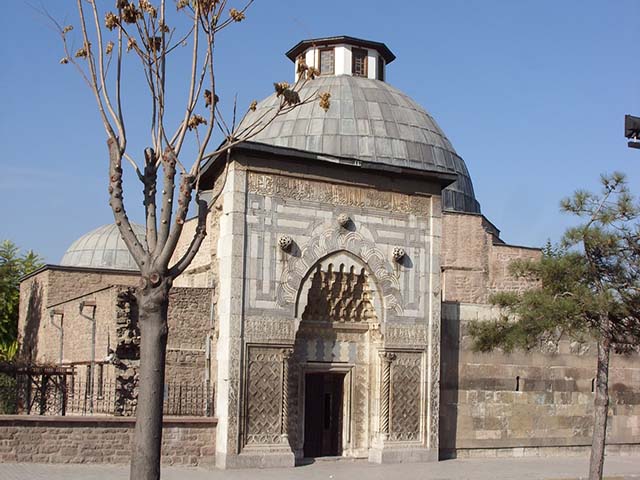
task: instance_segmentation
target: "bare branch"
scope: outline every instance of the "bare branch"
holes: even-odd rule
[[[176,139],[171,142],[177,155],[179,155],[183,144],[187,129],[187,125],[193,111],[197,97],[194,97],[196,86],[196,75],[198,63],[199,33],[198,23],[199,7],[196,3],[196,13],[194,17],[194,26],[193,49],[192,54],[191,79],[187,103],[187,106],[183,120]],[[205,61],[205,65],[213,59],[207,58]]]
[[[216,26],[215,32],[217,33],[236,21],[233,17],[229,16],[224,22],[219,25]],[[244,8],[239,11],[239,13],[244,14],[249,7],[250,7],[254,0],[250,0],[245,6]],[[221,11],[223,8],[222,6]]]
[[[208,208],[207,203],[203,200],[197,199],[198,211],[198,221],[195,233],[188,248],[182,257],[169,270],[169,274],[172,278],[176,278],[185,271],[197,253],[203,241],[207,234],[206,227]]]
[[[178,205],[175,214],[175,221],[169,233],[166,243],[162,246],[158,245],[162,250],[156,258],[156,265],[163,269],[167,268],[170,260],[174,252],[183,229],[184,224],[188,210],[196,180],[194,176],[190,175],[182,175],[178,196]]]
[[[141,173],[137,164],[133,158],[126,152],[123,153],[123,158],[125,158],[131,165],[133,167],[139,178],[142,178],[142,173]]]
[[[126,130],[123,111],[122,107],[121,90],[122,60],[123,51],[122,50],[122,29],[118,28],[118,39],[117,64],[115,84],[117,111],[120,126],[121,126],[123,134],[123,138],[120,139],[120,147],[121,151],[126,151]]]
[[[146,239],[149,252],[153,252],[156,247],[157,238],[156,203],[157,168],[156,163],[156,155],[153,149],[149,148],[145,150],[145,167],[143,179],[144,185],[143,193],[144,195],[144,200],[146,224]]]
[[[98,60],[100,75],[100,90],[105,103],[108,110],[118,131],[118,137],[121,143],[119,147],[123,152],[126,144],[126,138],[124,129],[120,122],[120,116],[116,114],[112,105],[108,91],[106,81],[106,76],[104,62],[104,53],[102,36],[102,32],[96,1],[91,2],[96,31],[96,36],[98,44]]]
[[[163,178],[164,176],[162,195],[162,203],[160,221],[158,228],[157,242],[153,254],[155,256],[163,250],[171,227],[171,221],[173,210],[173,201],[175,186],[175,181],[177,157],[171,147],[167,146],[161,160],[163,169]]]
[[[107,141],[109,152],[109,165],[110,183],[109,187],[110,203],[114,216],[115,221],[128,248],[141,271],[144,271],[145,264],[147,260],[147,253],[141,244],[133,231],[131,224],[127,216],[123,201],[121,156],[120,151],[119,144],[116,138],[110,137]]]
[[[90,73],[89,80],[90,86],[94,94],[102,121],[109,138],[117,138],[116,134],[112,126],[107,117],[100,93],[96,72],[94,56],[89,39],[82,4],[82,0],[77,0],[78,10],[79,11],[81,27],[83,36],[84,46],[86,50],[86,58],[89,68]]]
[[[208,67],[208,71],[211,84],[211,91],[209,105],[209,123],[203,140],[198,151],[197,157],[194,159],[194,163],[191,169],[191,174],[196,176],[199,174],[201,163],[213,131],[216,120],[217,99],[216,90],[216,81],[214,71],[214,56],[213,52],[214,38],[214,32],[210,30],[207,34],[208,43],[207,44],[207,53],[209,58]]]

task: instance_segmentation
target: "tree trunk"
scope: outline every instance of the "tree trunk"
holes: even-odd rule
[[[595,390],[594,409],[594,426],[591,451],[589,473],[589,480],[602,480],[603,471],[608,408],[609,404],[608,385],[608,381],[610,350],[610,340],[604,335],[598,342],[598,349],[597,370]]]
[[[151,286],[143,279],[144,286],[140,288],[137,296],[140,333],[140,363],[134,445],[132,456],[130,475],[130,480],[160,480],[160,473],[165,363],[168,330],[167,319],[169,291],[171,284],[170,279],[162,279],[157,286]]]

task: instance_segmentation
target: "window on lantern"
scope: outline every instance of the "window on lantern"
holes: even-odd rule
[[[335,66],[334,49],[332,48],[320,50],[320,71],[321,75],[333,75],[335,72]]]
[[[385,81],[384,74],[384,61],[382,57],[378,56],[377,63],[377,68],[378,72],[377,79],[381,81]]]
[[[368,55],[366,50],[356,49],[354,48],[352,51],[352,71],[354,76],[367,77],[367,57]]]

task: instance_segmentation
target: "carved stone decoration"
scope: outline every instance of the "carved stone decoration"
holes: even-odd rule
[[[396,356],[394,353],[388,352],[380,352],[380,357],[382,362],[381,369],[380,404],[380,432],[385,439],[389,435],[390,413],[391,376],[391,363],[395,360]]]
[[[282,350],[282,404],[281,427],[281,435],[286,439],[288,430],[289,416],[289,363],[293,352],[293,348],[286,348]]]
[[[431,350],[429,360],[429,391],[430,395],[429,402],[429,418],[428,433],[429,447],[437,450],[439,443],[439,425],[440,403],[440,369],[441,361],[439,344],[441,340],[440,329],[440,323],[436,321],[431,326]]]
[[[259,343],[269,343],[288,344],[294,342],[295,334],[294,323],[292,319],[269,316],[262,316],[258,317],[252,316],[248,316],[245,320],[245,337],[248,342]]]
[[[404,248],[400,247],[394,247],[392,253],[393,260],[399,263],[406,255],[406,252]]]
[[[344,228],[325,231],[311,239],[302,249],[300,256],[291,259],[285,267],[281,275],[277,293],[277,301],[280,306],[295,304],[298,297],[298,293],[303,281],[318,261],[335,252],[346,251],[361,259],[367,265],[370,272],[375,278],[378,288],[380,289],[384,308],[398,315],[402,315],[403,307],[403,302],[400,290],[399,281],[390,262],[385,259],[385,255],[372,243],[357,232],[345,232]]]
[[[291,250],[293,243],[293,238],[288,235],[281,235],[278,240],[278,244],[281,250],[287,252]]]
[[[417,352],[398,352],[391,368],[392,397],[390,411],[390,430],[388,438],[391,441],[420,441],[421,400],[422,354]]]
[[[282,370],[283,368],[282,349],[271,347],[250,347],[248,356],[247,393],[247,415],[245,444],[277,444],[281,442],[282,426],[282,410],[283,390]]]
[[[424,325],[416,324],[408,324],[406,325],[387,325],[385,328],[385,344],[387,347],[392,346],[398,348],[419,348],[423,349],[427,347],[427,330]]]
[[[337,219],[338,223],[342,228],[346,228],[349,224],[351,222],[351,218],[347,214],[343,213],[339,215],[338,215]]]
[[[384,338],[384,336],[381,331],[381,327],[379,323],[372,323],[370,327],[369,334],[370,332],[370,339],[374,342],[382,342]]]
[[[322,271],[322,265],[318,263],[308,294],[308,301],[302,316],[302,321],[359,322],[368,322],[376,320],[375,310],[372,304],[369,286],[366,272],[364,268],[357,273],[352,265],[347,273],[344,264],[341,264],[337,272],[333,270],[333,265],[329,264],[326,271]]]
[[[268,196],[279,196],[304,201],[329,203],[334,205],[382,209],[389,212],[409,213],[418,215],[427,216],[430,211],[431,197],[410,195],[367,188],[321,182],[289,177],[255,173],[251,172],[248,177],[248,192]]]

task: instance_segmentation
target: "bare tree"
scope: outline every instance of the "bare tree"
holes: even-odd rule
[[[60,24],[50,15],[61,36],[65,54],[60,63],[74,65],[93,94],[107,138],[109,165],[109,204],[126,245],[139,268],[141,277],[137,293],[141,337],[138,405],[130,475],[133,480],[159,479],[166,346],[168,333],[167,318],[169,291],[175,278],[184,272],[196,254],[206,234],[207,202],[200,198],[198,187],[202,164],[221,153],[229,163],[231,148],[261,131],[276,117],[303,104],[317,100],[325,110],[329,108],[329,94],[314,92],[305,98],[300,97],[300,88],[318,74],[317,70],[299,61],[299,80],[293,85],[283,82],[273,84],[280,101],[277,106],[250,124],[235,121],[236,103],[232,122],[225,122],[222,116],[216,91],[215,46],[217,34],[224,29],[245,19],[245,13],[253,0],[249,0],[239,9],[231,8],[227,0],[137,0],[115,0],[114,11],[100,12],[97,0],[76,0],[82,46],[73,52],[70,38],[73,26]],[[128,134],[123,89],[136,71],[143,74],[150,103],[149,143],[140,162],[127,149]],[[123,200],[123,161],[130,166],[143,186],[146,227],[146,241],[140,241],[134,233]],[[166,85],[170,74],[186,86],[186,100],[178,113],[180,119],[176,125],[169,125],[168,102]],[[194,193],[197,210],[197,226],[186,252],[171,264]],[[189,71],[181,72],[169,67],[169,60],[188,46],[191,57]],[[210,149],[215,131],[222,134],[221,147]],[[225,182],[223,178],[214,199],[220,195]],[[248,110],[255,110],[257,104],[253,101]]]

